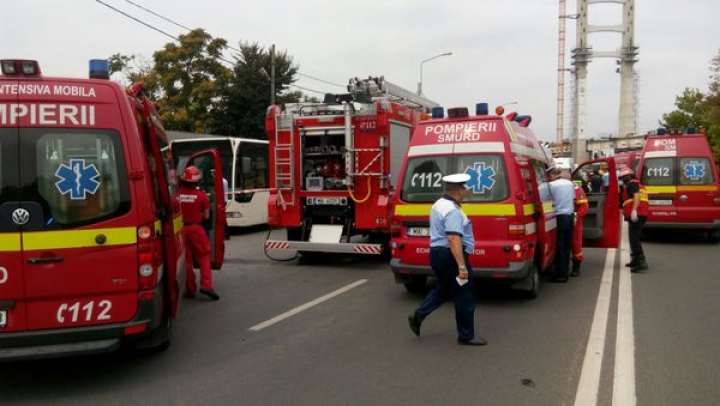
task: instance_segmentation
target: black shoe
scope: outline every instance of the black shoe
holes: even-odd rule
[[[553,276],[547,280],[547,282],[554,283],[567,283],[568,279],[567,277],[561,277]]]
[[[571,277],[576,277],[580,276],[580,267],[581,263],[579,262],[573,262],[573,266],[571,271],[570,274]]]
[[[631,255],[631,261],[625,264],[626,267],[630,267],[631,268],[637,265],[638,263],[638,259],[636,255]]]
[[[632,273],[636,273],[645,271],[649,269],[649,267],[645,259],[644,255],[639,255],[635,258],[637,259],[636,263],[632,266],[631,271]]]
[[[212,300],[217,302],[220,298],[218,294],[211,288],[202,288],[198,291],[203,294],[207,296]]]
[[[419,337],[420,335],[420,329],[422,322],[415,314],[412,314],[408,316],[408,320],[409,326],[411,330],[415,335]]]
[[[482,338],[478,337],[474,337],[468,340],[462,340],[458,339],[458,344],[461,345],[478,346],[482,346],[487,345],[487,341]]]
[[[195,293],[191,293],[187,292],[184,294],[185,298],[192,299],[193,299],[197,296],[196,295]]]

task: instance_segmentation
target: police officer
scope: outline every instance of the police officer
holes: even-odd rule
[[[180,179],[180,201],[184,224],[183,230],[186,243],[186,263],[187,267],[186,288],[186,296],[190,298],[194,297],[197,291],[196,279],[193,268],[194,260],[200,265],[200,292],[215,301],[219,300],[219,296],[212,287],[212,274],[210,260],[211,247],[208,237],[202,225],[202,220],[210,217],[209,199],[205,193],[197,188],[202,176],[200,170],[194,166],[188,166]]]
[[[623,209],[623,214],[625,219],[628,223],[629,233],[629,240],[631,251],[631,262],[625,265],[631,268],[631,272],[641,272],[649,269],[644,253],[641,241],[641,233],[649,212],[649,201],[645,186],[640,183],[633,172],[629,167],[625,167],[620,171],[619,176],[624,184]]]
[[[572,243],[572,269],[569,275],[574,277],[579,276],[581,265],[584,260],[584,254],[582,248],[582,244],[583,224],[584,218],[589,209],[589,205],[587,197],[582,187],[577,183],[575,183],[575,198],[574,202],[575,218]]]
[[[472,225],[461,207],[460,202],[469,193],[465,186],[470,179],[470,175],[462,173],[443,177],[446,194],[433,205],[430,215],[430,264],[437,278],[437,286],[429,293],[420,306],[408,318],[410,329],[419,337],[420,327],[424,319],[451,297],[454,299],[459,344],[477,346],[486,345],[487,341],[474,335],[474,318],[475,298],[474,283],[470,277],[471,271],[467,256],[472,253],[474,248],[474,239]]]
[[[552,167],[547,170],[550,182],[550,188],[555,208],[557,227],[557,238],[554,275],[547,281],[561,283],[567,282],[568,278],[571,248],[574,224],[573,223],[574,211],[575,189],[574,184],[568,180],[561,177],[557,168]]]

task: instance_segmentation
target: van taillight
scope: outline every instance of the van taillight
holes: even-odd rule
[[[401,237],[401,230],[402,224],[399,218],[393,218],[391,224],[391,236],[394,237]]]
[[[720,205],[720,196],[716,196],[714,199],[714,202],[716,205]]]
[[[525,234],[526,229],[525,224],[509,224],[508,229],[508,231],[509,237],[513,238],[519,238],[524,237],[526,233]]]
[[[152,289],[156,286],[158,277],[157,272],[157,265],[155,229],[154,222],[140,227],[137,232],[138,238],[138,272],[139,290],[148,290]]]

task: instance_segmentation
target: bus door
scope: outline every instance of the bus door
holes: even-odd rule
[[[211,265],[213,269],[221,269],[223,262],[225,246],[224,245],[226,213],[225,212],[225,196],[223,184],[223,173],[220,155],[217,150],[213,149],[198,152],[192,155],[189,160],[187,166],[194,165],[202,172],[202,179],[200,183],[200,188],[208,195],[210,202],[210,217],[209,221],[202,223],[208,233],[211,247]]]
[[[604,170],[608,175],[608,186],[595,191],[586,190],[589,205],[589,209],[583,221],[583,247],[617,248],[619,244],[621,227],[620,208],[620,193],[615,162],[613,158],[609,159],[598,159],[584,163],[575,170],[572,175],[572,180],[586,188],[592,176]]]
[[[21,229],[18,223],[22,221],[25,211],[21,208],[19,192],[18,127],[0,127],[0,333],[5,332],[22,330],[26,329],[24,286],[24,274],[21,247]]]

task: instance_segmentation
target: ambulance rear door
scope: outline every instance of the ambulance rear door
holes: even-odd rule
[[[718,195],[718,185],[712,158],[708,157],[678,156],[678,181],[676,198],[677,216],[677,221],[681,223],[696,223],[711,224],[720,217],[720,207],[714,202]]]
[[[573,181],[581,183],[586,190],[589,205],[589,209],[583,221],[583,247],[617,248],[619,244],[621,227],[620,204],[620,193],[615,161],[613,158],[591,160],[582,164],[572,174]],[[587,189],[591,175],[602,170],[607,171],[608,175],[608,186],[596,191]]]
[[[16,96],[0,93],[0,333],[22,330],[26,328],[25,312],[24,279],[21,245],[21,228],[17,223],[22,221],[25,212],[21,209],[19,192],[18,133],[18,127],[11,122],[9,113],[17,101]],[[3,80],[0,84],[7,83]]]
[[[138,307],[137,213],[132,210],[127,147],[117,96],[112,85],[55,82],[48,84],[41,80],[25,85],[48,86],[54,89],[68,89],[74,94],[95,95],[67,97],[57,91],[39,95],[21,94],[19,98],[20,112],[24,113],[19,118],[19,166],[20,208],[26,216],[21,222],[27,329],[51,329],[125,322],[135,317]]]
[[[209,221],[202,223],[208,233],[211,245],[211,265],[213,269],[221,269],[223,262],[225,248],[224,243],[226,214],[225,211],[225,194],[222,179],[223,179],[222,164],[219,152],[215,149],[198,152],[192,155],[189,160],[187,166],[194,165],[202,172],[202,179],[200,183],[200,188],[208,195],[210,202],[210,217]]]

